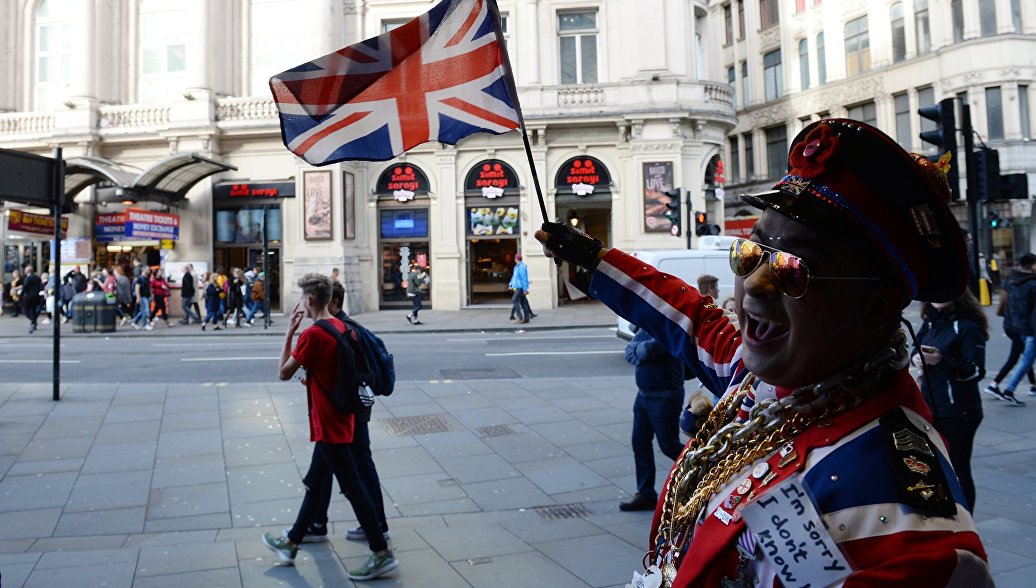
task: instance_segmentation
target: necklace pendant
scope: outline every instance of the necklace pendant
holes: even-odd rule
[[[663,581],[663,585],[666,588],[671,588],[671,587],[675,581],[677,574],[677,567],[670,561],[663,565],[661,572]]]

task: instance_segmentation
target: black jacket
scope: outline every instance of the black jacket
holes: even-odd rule
[[[193,275],[189,272],[185,272],[182,278],[181,285],[181,297],[185,300],[191,300],[195,296],[196,290]]]
[[[982,411],[979,383],[985,374],[985,351],[986,337],[980,325],[967,318],[958,319],[952,309],[941,310],[932,308],[918,334],[920,344],[938,348],[943,357],[937,365],[928,366],[929,381],[921,378],[922,394],[926,402],[931,406],[934,398],[934,410],[939,416],[956,417],[981,417]],[[915,348],[913,354],[920,353],[919,349]],[[932,386],[929,395],[928,381]]]
[[[30,273],[23,278],[22,285],[22,292],[20,298],[21,303],[26,306],[39,304],[39,300],[42,289],[42,283],[40,277],[35,273]]]
[[[628,362],[636,367],[635,378],[639,392],[647,396],[684,398],[684,364],[672,355],[643,329],[638,331],[625,350],[625,357]]]
[[[1004,330],[1009,335],[1024,337],[1036,334],[1036,281],[1036,274],[1028,273],[1012,269],[1003,286],[1008,295],[1004,321]]]

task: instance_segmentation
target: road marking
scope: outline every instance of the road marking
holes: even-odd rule
[[[204,347],[226,347],[229,343],[224,342],[222,343],[152,343],[153,347],[185,348]],[[281,345],[283,342],[271,341],[267,341],[269,342],[247,344],[245,343],[234,343],[234,347],[259,347]]]
[[[28,359],[24,360],[0,360],[0,364],[52,364],[54,360],[48,359],[43,359],[35,360]],[[81,363],[81,360],[61,360],[60,364],[77,364]]]
[[[280,359],[278,357],[269,356],[271,357],[218,357],[196,358],[181,358],[180,362],[210,362],[233,361],[267,361]]]
[[[548,355],[552,356],[557,355],[580,355],[603,354],[619,354],[624,353],[624,350],[602,350],[598,351],[550,351],[495,353],[486,353],[485,356],[489,357],[512,356],[533,356]]]
[[[549,337],[515,337],[514,340],[528,341],[535,340],[548,340],[546,341],[573,339],[589,339],[602,338],[613,339],[616,335],[588,335],[584,336],[571,336]],[[446,339],[447,342],[473,342],[496,341],[502,340],[501,336],[493,338],[481,338],[459,339]]]

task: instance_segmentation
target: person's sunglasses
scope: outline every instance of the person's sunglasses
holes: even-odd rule
[[[792,298],[800,298],[805,295],[811,280],[845,280],[884,281],[874,277],[819,277],[812,274],[804,261],[800,257],[745,239],[736,239],[731,245],[729,258],[731,270],[737,277],[746,277],[753,273],[764,261],[768,261],[771,280],[781,293]]]

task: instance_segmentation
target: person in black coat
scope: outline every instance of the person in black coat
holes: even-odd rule
[[[192,264],[187,264],[184,268],[184,272],[181,281],[181,305],[184,313],[184,317],[179,324],[188,325],[192,321],[197,324],[201,322],[201,318],[198,312],[191,309],[196,308],[197,304],[195,300],[196,290]]]
[[[1007,400],[1013,404],[1020,404],[1013,396],[1013,390],[1021,378],[1019,377],[1010,388],[1012,394],[1009,398],[1000,390],[999,385],[1011,372],[1026,348],[1026,337],[1030,338],[1035,334],[1033,316],[1036,311],[1036,272],[1036,255],[1027,252],[1019,258],[1018,267],[1012,269],[1004,282],[1001,296],[1005,297],[1003,329],[1011,342],[1009,356],[991,383],[983,390],[988,394],[999,399]],[[1033,373],[1031,358],[1027,368],[1022,374],[1027,375],[1030,385],[1029,396],[1036,396],[1036,380]],[[1034,346],[1030,356],[1036,351]]]
[[[40,297],[43,287],[40,277],[34,272],[34,268],[28,264],[24,269],[24,278],[22,282],[22,292],[20,298],[23,312],[30,321],[29,334],[34,333],[37,329],[37,323],[40,307]]]
[[[970,510],[974,512],[976,492],[970,466],[974,438],[983,416],[978,384],[985,374],[985,349],[988,336],[988,322],[978,302],[970,292],[966,290],[956,301],[945,303],[925,303],[922,308],[923,325],[917,335],[919,346],[912,351],[912,362],[916,368],[927,363],[927,377],[921,377],[922,395],[933,411],[935,427],[943,434],[949,447],[949,457],[959,480]]]
[[[636,469],[637,491],[631,500],[620,504],[620,511],[655,510],[658,497],[655,487],[655,465],[652,438],[656,438],[663,454],[676,461],[683,447],[679,437],[679,423],[684,397],[684,365],[644,330],[639,330],[625,349],[626,361],[635,366],[635,378],[638,390],[633,409],[633,426],[631,440]]]

